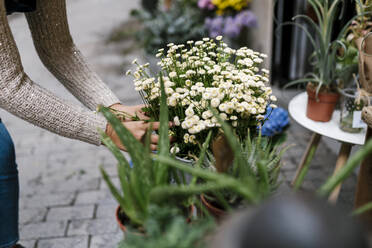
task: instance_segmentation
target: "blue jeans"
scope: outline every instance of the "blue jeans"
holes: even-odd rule
[[[19,191],[18,172],[15,157],[14,145],[10,136],[0,119],[0,248],[8,248],[13,246],[17,243],[19,238],[18,223],[18,207]]]

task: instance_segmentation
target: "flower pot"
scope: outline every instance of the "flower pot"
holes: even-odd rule
[[[308,84],[307,88],[308,100],[306,115],[309,119],[316,121],[323,122],[327,122],[331,120],[333,112],[337,103],[339,98],[339,94],[334,92],[319,92],[317,96],[316,97],[316,93],[315,88],[312,87]]]
[[[125,233],[126,231],[127,233],[127,228],[125,224],[123,219],[127,220],[129,223],[129,219],[122,213],[121,214],[121,209],[120,205],[119,205],[116,210],[116,219],[120,229]]]
[[[120,229],[121,229],[123,233],[127,233],[128,231],[128,226],[130,226],[130,222],[129,218],[124,214],[126,213],[121,212],[121,208],[120,205],[119,205],[116,210],[116,219]],[[142,227],[138,227],[136,231],[131,231],[131,233],[138,235],[144,235],[144,230]]]
[[[203,194],[199,196],[201,197],[200,198],[202,203],[207,209],[209,213],[213,216],[218,219],[220,219],[227,215],[227,212],[225,210],[221,209],[217,206],[213,205],[213,203],[212,203],[206,199],[204,195]]]
[[[186,218],[187,223],[191,223],[193,218],[198,216],[198,211],[196,207],[194,206],[196,205],[192,205],[189,207],[189,211],[188,213],[187,220]]]

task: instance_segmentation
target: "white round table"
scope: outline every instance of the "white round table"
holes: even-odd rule
[[[308,144],[305,152],[297,169],[296,174],[292,182],[293,187],[299,187],[303,180],[309,168],[310,163],[314,155],[322,135],[341,142],[341,146],[336,163],[334,173],[336,173],[339,169],[343,167],[349,157],[352,145],[362,145],[365,143],[366,129],[364,129],[359,133],[349,133],[342,131],[339,127],[340,115],[340,111],[334,111],[332,118],[329,122],[316,122],[306,117],[307,97],[307,93],[303,92],[294,97],[290,102],[288,107],[291,117],[302,126],[313,132],[313,134]],[[336,202],[341,188],[341,185],[332,192],[329,198],[330,202]]]

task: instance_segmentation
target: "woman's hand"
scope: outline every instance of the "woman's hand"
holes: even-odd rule
[[[115,105],[111,105],[110,108],[119,112],[122,112],[126,114],[127,115],[129,115],[125,117],[126,122],[127,121],[132,121],[131,117],[137,117],[141,120],[149,120],[149,117],[144,113],[142,109],[146,106],[145,105],[127,106],[125,106],[121,104],[113,104]]]
[[[159,129],[160,123],[158,122],[146,122],[148,123],[141,121],[127,121],[123,122],[123,124],[134,136],[136,139],[143,143],[144,141],[147,130],[151,127],[153,131]],[[126,149],[122,143],[120,141],[116,133],[110,124],[107,124],[106,131],[106,133],[120,149],[126,151]],[[159,136],[155,134],[151,134],[150,145],[150,149],[153,150],[157,150],[157,145],[159,140]]]

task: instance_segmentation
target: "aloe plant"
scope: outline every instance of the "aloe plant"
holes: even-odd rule
[[[336,59],[343,59],[338,56],[337,52],[340,48],[344,50],[344,54],[347,54],[347,48],[342,40],[346,33],[348,28],[353,20],[357,19],[361,15],[354,16],[341,30],[337,35],[335,39],[332,38],[334,34],[334,25],[337,20],[338,15],[342,14],[343,4],[344,0],[309,0],[308,2],[314,11],[316,16],[316,22],[306,15],[298,15],[293,17],[293,21],[300,20],[304,20],[313,32],[310,32],[303,24],[292,22],[282,24],[285,25],[294,25],[302,29],[308,38],[314,50],[314,52],[310,58],[313,66],[313,72],[308,73],[301,79],[293,81],[287,84],[287,87],[295,84],[311,82],[317,86],[316,90],[317,94],[322,87],[330,90],[335,87],[336,80],[338,79],[338,74],[336,68]]]
[[[174,180],[176,184],[172,183],[172,187],[168,187],[171,183],[171,176],[182,175],[182,171],[176,171],[167,165],[169,159],[182,167],[186,167],[186,172],[191,168],[189,164],[184,163],[174,159],[170,152],[170,145],[168,133],[169,129],[168,114],[168,108],[166,102],[166,96],[164,90],[164,84],[161,79],[161,92],[160,121],[158,151],[157,155],[167,160],[154,160],[149,149],[149,141],[151,130],[147,133],[146,143],[142,144],[130,133],[110,109],[102,106],[99,109],[103,114],[114,129],[120,140],[127,150],[133,162],[133,168],[131,168],[128,161],[124,156],[119,149],[105,133],[101,131],[102,141],[113,154],[116,158],[118,162],[118,173],[120,184],[120,188],[115,187],[106,171],[101,166],[101,173],[111,192],[114,197],[120,205],[122,211],[130,220],[130,225],[139,226],[143,226],[149,216],[149,207],[151,204],[166,205],[172,205],[178,207],[183,204],[187,205],[192,203],[192,197],[199,193],[210,191],[212,189],[220,189],[232,186],[236,189],[235,181],[222,177],[218,180],[218,184],[211,183],[205,186],[200,187],[195,184],[196,180],[193,180],[192,187],[196,187],[197,191],[195,189],[185,192],[182,180]],[[202,148],[202,152],[195,166],[200,168],[205,156],[211,137],[211,132],[208,137]],[[238,183],[238,191],[247,198],[255,199],[254,193],[249,189],[245,189],[245,185]],[[202,173],[210,173],[202,169],[198,169]],[[214,178],[216,173],[212,173],[210,178]],[[171,194],[174,198],[168,198]]]
[[[150,202],[150,191],[157,186],[169,184],[169,168],[163,165],[161,162],[153,160],[150,155],[149,142],[151,130],[147,133],[146,144],[144,145],[138,141],[113,113],[107,108],[101,106],[99,109],[103,114],[114,129],[120,140],[127,150],[133,162],[133,168],[131,168],[128,161],[124,156],[119,149],[105,133],[101,132],[102,137],[102,141],[113,154],[116,158],[118,162],[118,173],[121,190],[115,187],[106,171],[101,166],[101,171],[104,179],[108,185],[111,192],[120,205],[121,209],[130,220],[133,225],[143,225],[149,214],[148,209]],[[166,157],[169,156],[170,144],[168,133],[168,112],[165,95],[166,94],[162,94],[161,101],[161,107],[159,137],[159,154]],[[162,92],[164,93],[164,86],[162,82]]]
[[[119,244],[119,248],[175,248],[173,247],[182,248],[206,248],[207,246],[205,239],[208,233],[212,231],[215,227],[214,221],[208,218],[196,221],[191,224],[187,222],[178,209],[167,207],[150,206],[150,211],[151,215],[144,225],[147,234],[144,236],[129,232],[123,241]]]
[[[371,17],[372,9],[372,0],[355,0],[356,4],[357,15],[359,16],[357,19],[358,27],[357,31],[369,30],[370,31],[372,27]]]
[[[202,179],[201,183],[196,184],[192,182],[190,185],[174,186],[170,185],[156,188],[151,193],[152,198],[160,200],[162,197],[167,198],[178,195],[196,195],[208,192],[216,194],[219,203],[229,209],[228,199],[226,199],[226,192],[229,193],[227,197],[231,197],[235,199],[241,199],[248,203],[256,204],[270,195],[276,187],[280,166],[280,159],[287,148],[280,150],[274,147],[267,139],[260,136],[256,138],[252,139],[248,137],[244,144],[241,144],[238,138],[233,132],[232,128],[226,123],[213,111],[221,126],[225,136],[234,155],[234,160],[230,169],[224,173],[216,173],[216,170],[211,170],[187,166],[174,159],[158,155],[153,155],[156,160],[161,161],[169,166],[191,174],[196,178]],[[201,153],[201,157],[205,156],[206,150],[205,143]],[[210,141],[207,139],[206,143]]]

